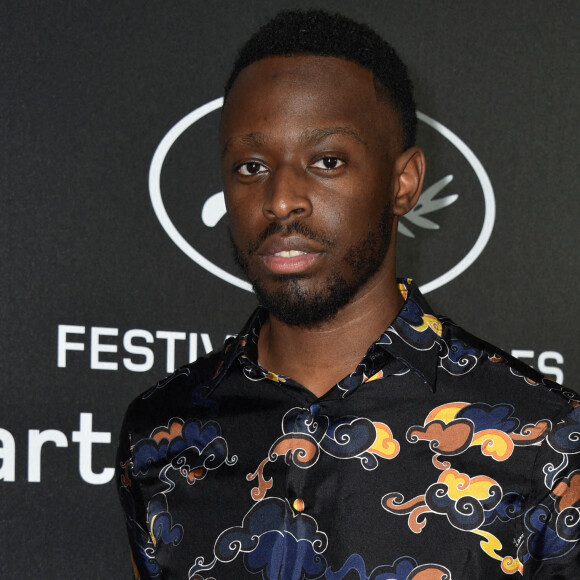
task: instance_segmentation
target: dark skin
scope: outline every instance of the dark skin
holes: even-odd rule
[[[415,146],[403,152],[401,126],[393,107],[376,90],[372,73],[356,64],[339,58],[303,55],[265,58],[247,67],[239,75],[224,106],[220,134],[224,190],[233,241],[246,253],[250,277],[259,279],[264,288],[273,291],[288,288],[283,276],[292,275],[301,293],[325,293],[330,275],[337,274],[350,281],[356,276],[349,260],[354,248],[377,226],[387,204],[391,206],[391,242],[376,273],[359,287],[353,299],[332,318],[310,327],[288,325],[272,315],[262,329],[258,340],[259,360],[267,370],[293,377],[320,398],[336,383],[355,369],[369,347],[398,314],[403,302],[397,287],[395,269],[395,236],[398,217],[410,211],[420,196],[425,166],[424,153]],[[298,219],[325,241],[282,231],[258,243],[260,234],[272,223],[285,225]]]

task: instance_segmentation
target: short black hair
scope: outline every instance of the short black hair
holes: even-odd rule
[[[412,82],[409,78],[407,68],[390,44],[383,39],[366,24],[356,22],[340,14],[332,14],[322,10],[292,11],[280,11],[276,16],[261,27],[241,48],[225,87],[225,100],[242,69],[257,61],[271,56],[307,54],[342,58],[353,62],[371,71],[378,89],[383,93],[394,107],[399,117],[403,135],[403,148],[407,149],[415,144],[417,121]]]

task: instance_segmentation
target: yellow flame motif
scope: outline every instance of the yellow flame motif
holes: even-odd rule
[[[468,403],[462,402],[454,402],[452,403],[448,403],[437,407],[430,412],[426,418],[424,424],[425,425],[432,421],[437,420],[441,421],[446,424],[454,420],[457,414],[460,410],[468,405]]]
[[[498,553],[503,547],[501,542],[497,537],[490,533],[480,529],[476,529],[471,532],[486,538],[480,542],[480,546],[487,555],[501,562],[501,570],[506,574],[513,574],[518,572],[523,576],[523,565],[518,559],[511,556],[502,557]]]
[[[471,478],[466,474],[461,473],[454,469],[448,469],[440,475],[438,481],[447,485],[448,489],[448,496],[455,501],[459,500],[462,496],[469,496],[479,500],[486,499],[490,496],[489,490],[493,485],[497,485],[497,482],[491,478],[486,476],[478,476]]]
[[[493,429],[489,429],[475,433],[472,440],[471,446],[481,445],[481,450],[484,455],[490,456],[497,461],[503,461],[507,459],[512,455],[514,447],[513,441],[504,431]]]
[[[497,560],[503,560],[502,556],[500,556],[497,552],[501,550],[503,546],[501,542],[497,537],[490,533],[486,531],[479,529],[471,530],[476,534],[486,538],[480,542],[480,546],[485,553],[489,556]]]
[[[429,314],[424,314],[422,317],[422,324],[415,326],[411,326],[416,330],[422,332],[429,328],[435,332],[438,336],[442,336],[442,325],[440,321],[434,316]]]
[[[157,517],[157,515],[155,515],[151,520],[149,527],[149,535],[152,541],[154,547],[156,547],[157,543],[157,541],[153,531],[154,529],[154,524]]]
[[[286,380],[277,374],[271,371],[267,371],[266,378],[278,383],[282,382],[286,382]]]
[[[376,430],[376,437],[373,445],[367,450],[370,452],[386,459],[392,459],[398,455],[400,448],[399,442],[393,437],[391,429],[387,425],[377,422],[373,424]]]
[[[365,379],[363,382],[367,383],[373,381],[377,380],[383,377],[384,374],[382,369],[369,378]]]
[[[408,291],[406,286],[402,283],[398,283],[398,288],[404,300],[407,300],[408,295]],[[412,280],[413,279],[408,278],[407,280],[407,284],[411,286]]]

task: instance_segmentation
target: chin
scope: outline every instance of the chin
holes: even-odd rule
[[[309,289],[302,279],[293,277],[287,278],[285,282],[273,290],[267,289],[258,282],[254,282],[254,289],[259,302],[263,306],[277,319],[290,326],[313,327],[330,320],[335,317],[339,310],[352,301],[360,286],[357,282],[349,284],[342,276],[335,274],[328,277],[322,289]]]

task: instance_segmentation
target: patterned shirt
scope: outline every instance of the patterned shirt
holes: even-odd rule
[[[136,578],[190,579],[337,580],[452,580],[508,578],[575,579],[580,577],[580,410],[578,397],[505,353],[465,332],[446,318],[436,317],[415,285],[408,279],[398,285],[406,302],[395,320],[371,347],[354,371],[320,398],[290,378],[267,371],[257,360],[257,336],[268,313],[258,308],[242,332],[222,350],[180,369],[135,400],[127,411],[119,448],[117,481],[127,523]]]

